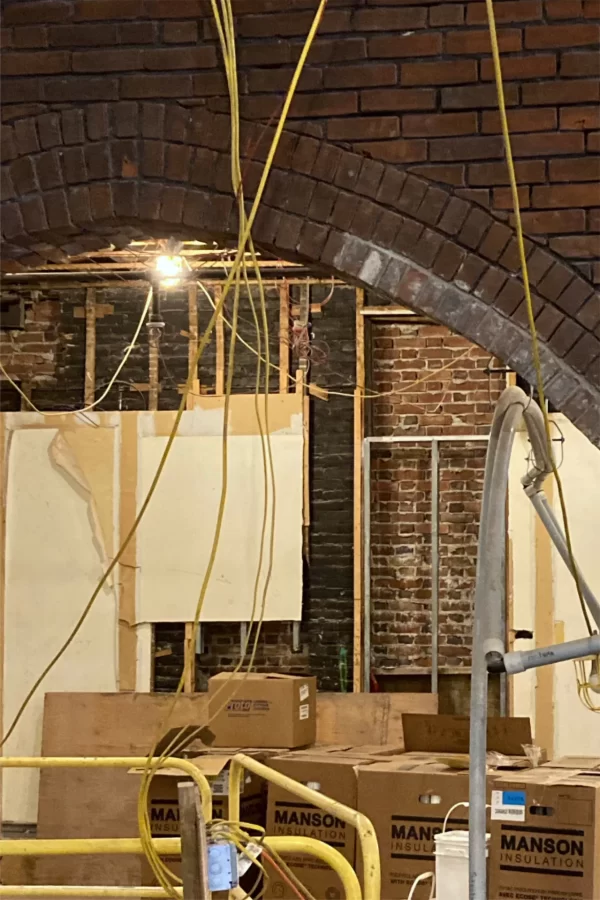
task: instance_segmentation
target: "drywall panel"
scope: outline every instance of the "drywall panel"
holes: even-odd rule
[[[138,531],[138,622],[193,621],[203,580],[209,561],[217,519],[223,471],[222,440],[219,436],[177,436],[155,494]],[[254,588],[260,553],[265,488],[261,437],[254,435],[232,435],[227,442],[227,497],[220,540],[202,612],[201,621],[237,622],[251,620]],[[299,620],[301,616],[302,574],[302,434],[272,434],[271,445],[275,478],[275,519],[273,564],[264,613],[265,620]],[[146,495],[166,444],[166,437],[141,437],[139,441],[138,478],[138,507]],[[258,598],[259,607],[266,579],[271,523],[272,497],[269,490],[269,512]]]
[[[562,449],[555,445],[565,495],[575,557],[593,591],[600,596],[600,451],[562,415],[556,413],[552,418],[560,428],[565,438]],[[512,590],[513,604],[512,628],[535,630],[535,514],[520,485],[520,479],[526,469],[525,460],[530,448],[525,434],[518,433],[511,461],[511,477],[509,495],[509,534],[512,542],[513,568]],[[587,710],[578,700],[573,663],[562,663],[555,667],[554,688],[554,755],[596,755],[600,742],[600,716]],[[552,556],[555,640],[571,640],[587,635],[573,579],[558,555],[554,550]],[[529,715],[535,725],[536,672],[532,671],[513,677],[514,715]],[[558,492],[554,489],[554,510],[562,523]],[[531,641],[518,641],[514,649],[528,649],[536,644]]]
[[[9,442],[7,488],[4,699],[3,717],[5,729],[11,722],[28,691],[71,631],[102,574],[107,551],[104,529],[110,519],[115,429],[107,429],[99,439],[97,429],[85,428],[72,445],[54,428],[29,428],[13,431]],[[44,692],[50,690],[114,691],[116,687],[116,606],[113,586],[102,591],[77,637],[34,696],[4,750],[7,755],[34,756],[40,754]],[[36,770],[5,771],[3,782],[3,812],[5,821],[32,822],[36,820],[39,775]],[[94,456],[101,461],[98,468],[89,464]],[[98,503],[93,495],[99,484]],[[84,433],[91,444],[86,449]],[[94,485],[87,481],[86,468]],[[76,460],[86,459],[82,467]]]

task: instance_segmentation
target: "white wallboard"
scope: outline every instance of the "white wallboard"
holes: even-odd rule
[[[575,558],[596,597],[600,596],[600,451],[574,426],[562,415],[557,414],[552,417],[560,427],[565,439],[562,450],[555,445],[564,490]],[[509,498],[509,532],[512,544],[513,577],[512,581],[513,603],[512,628],[535,630],[535,584],[536,572],[535,549],[535,513],[520,484],[520,479],[526,471],[525,459],[531,450],[526,435],[520,432],[516,437],[511,463]],[[578,700],[573,662],[565,662],[554,667],[554,755],[597,755],[600,744],[600,715],[590,712]],[[588,635],[574,581],[557,552],[552,550],[554,620],[557,640],[562,629],[566,640],[573,640]],[[513,677],[515,715],[530,716],[535,730],[536,669]],[[558,520],[562,523],[558,492],[553,488],[553,507]],[[527,650],[535,646],[535,641],[520,640],[515,649]],[[593,695],[599,703],[600,696]]]
[[[180,622],[193,620],[212,545],[221,488],[222,458],[222,441],[219,436],[177,436],[155,495],[139,529],[137,541],[138,583],[137,622]],[[218,553],[203,607],[201,621],[237,622],[250,620],[258,562],[264,498],[263,460],[260,437],[256,435],[231,435],[228,441],[228,481],[227,500]],[[271,437],[276,486],[276,510],[274,560],[264,616],[265,620],[299,620],[301,616],[302,581],[302,466],[303,438],[301,434],[276,434]],[[166,443],[165,437],[141,437],[138,444],[138,508],[146,494]],[[264,581],[268,556],[268,529],[266,538],[261,590]]]
[[[57,461],[52,444],[58,433],[55,429],[34,428],[14,431],[11,436],[8,459],[4,647],[4,729],[8,727],[31,686],[62,644],[79,617],[102,573],[104,554],[95,533],[88,492]],[[30,702],[15,732],[2,750],[8,756],[35,756],[41,753],[42,716],[45,691],[114,691],[118,689],[116,667],[116,603],[112,585],[101,592],[79,634]],[[3,819],[8,822],[36,822],[37,816],[38,770],[3,770]],[[110,451],[115,432],[111,430],[106,443]],[[88,434],[96,436],[96,431],[90,428]]]

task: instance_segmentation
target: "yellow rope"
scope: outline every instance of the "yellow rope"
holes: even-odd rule
[[[490,33],[495,79],[503,138],[515,219],[515,226],[531,341],[532,356],[536,375],[536,385],[544,420],[548,454],[557,486],[560,503],[567,549],[580,603],[589,633],[593,633],[580,582],[579,574],[575,562],[563,486],[554,457],[551,433],[551,426],[547,408],[541,365],[538,338],[532,301],[517,181],[507,114],[493,0],[486,0],[486,6]]]

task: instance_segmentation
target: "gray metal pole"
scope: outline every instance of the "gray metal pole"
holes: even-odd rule
[[[435,438],[431,444],[431,692],[435,694],[439,693],[438,663],[439,659],[439,443]]]
[[[362,449],[363,479],[363,617],[363,691],[370,692],[371,657],[371,448],[369,440],[364,439]]]

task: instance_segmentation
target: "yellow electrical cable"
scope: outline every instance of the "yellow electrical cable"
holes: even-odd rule
[[[303,67],[327,1],[322,0],[298,62],[267,159],[249,217],[245,219],[245,210],[243,206],[243,195],[240,190],[240,203],[242,210],[240,217],[240,238],[235,262],[229,277],[231,279],[235,267],[236,273],[236,296],[239,296],[239,269],[241,264],[245,270],[244,250],[247,242],[251,242],[251,229],[283,128],[289,107]],[[169,896],[177,896],[168,878],[173,875],[155,854],[151,838],[147,802],[149,786],[155,767],[150,764],[144,772],[138,802],[138,821],[141,839],[147,856],[158,880]],[[233,86],[235,74],[226,56],[226,68],[229,74],[230,90],[232,97],[232,120],[238,119],[239,113],[237,109],[237,88]],[[232,174],[236,172],[234,157],[239,156],[239,125],[232,123]],[[193,634],[196,633],[205,591],[201,592],[193,627]],[[263,289],[261,296],[266,334],[266,353],[268,361],[268,328]],[[229,6],[229,13],[225,10],[228,23],[227,30],[232,40],[233,15]],[[261,622],[263,614],[270,573],[269,567],[263,595]],[[265,402],[266,430],[268,435],[268,392],[265,391]],[[248,670],[252,666],[258,643],[258,629]],[[222,310],[226,293],[224,288],[219,305],[219,315]],[[228,368],[228,387],[230,392],[233,367]],[[218,15],[215,16],[220,36],[224,34]],[[271,528],[271,558],[273,553],[274,528]],[[235,347],[235,335],[232,328],[231,348]],[[183,685],[184,673],[178,687],[178,693]],[[274,485],[274,472],[271,458],[271,472]],[[219,710],[212,715],[209,722],[218,714]],[[258,271],[258,264],[254,255],[254,262]],[[230,363],[234,355],[230,349]],[[243,655],[237,669],[243,664]],[[215,3],[212,10],[217,11]],[[275,512],[273,499],[273,517]]]
[[[67,414],[73,415],[88,412],[92,410],[104,400],[112,388],[136,344],[144,321],[149,310],[152,301],[153,289],[150,285],[141,316],[131,341],[127,348],[125,353],[114,374],[110,380],[106,388],[99,398],[92,403],[78,410],[57,411],[43,411],[37,408],[27,395],[9,375],[0,361],[0,370],[7,380],[26,402],[30,409],[45,416],[63,416]]]
[[[502,71],[493,0],[485,0],[491,41],[493,62],[500,117],[515,220],[515,228],[526,303],[527,315],[531,339],[532,356],[536,375],[536,384],[544,421],[548,454],[557,486],[571,571],[575,580],[578,595],[584,617],[589,633],[593,633],[581,586],[579,574],[575,561],[562,482],[555,462],[552,444],[551,427],[546,402],[540,358],[538,338],[531,294],[518,189],[506,108]]]

